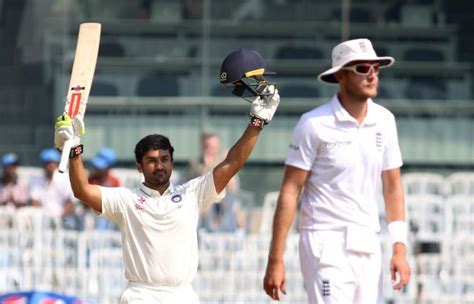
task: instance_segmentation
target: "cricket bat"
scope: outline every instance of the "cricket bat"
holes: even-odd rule
[[[80,25],[73,65],[67,95],[64,111],[64,114],[68,114],[72,118],[77,115],[81,115],[83,120],[85,113],[88,99],[90,92],[94,74],[98,55],[100,40],[101,28],[101,24],[97,23],[83,23]],[[61,157],[60,163],[58,169],[59,172],[63,173],[67,170],[69,158],[69,154],[72,147],[72,142],[70,140],[65,142]]]

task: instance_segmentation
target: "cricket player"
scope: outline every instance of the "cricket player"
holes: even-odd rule
[[[379,69],[394,64],[394,58],[377,56],[369,39],[356,39],[340,43],[332,50],[332,67],[318,76],[320,81],[339,85],[339,91],[329,102],[303,114],[293,132],[285,162],[285,171],[274,217],[272,241],[263,286],[265,291],[272,299],[280,300],[280,293],[286,293],[285,284],[284,250],[288,231],[293,220],[298,200],[301,202],[300,241],[300,262],[309,303],[359,303],[364,304],[383,303],[381,251],[377,233],[380,229],[377,196],[378,185],[382,184],[388,228],[393,244],[393,253],[390,264],[393,288],[399,290],[409,283],[410,271],[406,258],[407,244],[407,224],[405,220],[404,196],[400,175],[402,159],[398,141],[394,115],[371,99],[377,95]]]
[[[229,151],[225,159],[208,172],[180,185],[174,185],[169,181],[173,168],[173,155],[174,149],[168,138],[162,135],[152,134],[144,137],[135,146],[136,169],[143,174],[144,182],[136,190],[122,187],[112,188],[89,184],[80,155],[83,149],[79,142],[84,124],[77,115],[71,120],[67,115],[59,117],[56,124],[55,145],[60,150],[66,140],[72,139],[76,142],[70,152],[69,173],[72,188],[75,196],[103,216],[115,222],[121,231],[125,274],[128,284],[121,297],[121,304],[137,304],[164,303],[168,304],[199,303],[198,297],[191,285],[198,269],[198,252],[197,227],[199,214],[212,203],[224,197],[226,185],[241,168],[253,149],[263,127],[271,121],[279,103],[278,89],[262,80],[267,73],[262,58],[256,51],[243,49],[228,54],[222,65],[220,77],[221,83],[237,87],[236,94],[243,94],[242,87],[254,94],[250,112],[250,121],[243,134]]]

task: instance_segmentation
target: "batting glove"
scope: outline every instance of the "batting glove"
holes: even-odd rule
[[[72,148],[80,145],[81,141],[80,137],[85,134],[85,126],[82,117],[79,115],[77,115],[71,120],[70,116],[66,114],[60,116],[56,119],[55,128],[55,133],[54,142],[56,148],[62,151],[64,146],[64,143],[69,140],[72,140]]]
[[[267,95],[262,96],[258,96],[252,103],[250,111],[250,115],[251,119],[250,121],[251,125],[257,126],[261,128],[265,125],[269,123],[272,119],[276,111],[280,101],[280,97],[277,90],[274,85],[270,85],[265,88]]]

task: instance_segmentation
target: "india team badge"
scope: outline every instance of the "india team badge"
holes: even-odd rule
[[[178,203],[182,201],[182,196],[180,194],[176,194],[172,196],[171,199],[173,203]]]

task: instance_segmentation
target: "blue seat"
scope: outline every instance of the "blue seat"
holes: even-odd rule
[[[143,77],[138,82],[138,83],[136,92],[137,96],[147,97],[156,96],[179,96],[178,80],[176,75],[166,75],[154,74]]]
[[[318,88],[314,86],[315,87],[305,84],[283,84],[278,86],[278,90],[281,97],[305,98],[311,98],[320,97],[320,93]]]
[[[121,57],[125,56],[125,51],[124,46],[117,42],[105,42],[101,44],[99,48],[99,56],[108,57]]]
[[[435,62],[444,61],[445,57],[443,53],[440,49],[420,47],[414,47],[407,49],[403,54],[402,59],[406,61],[437,61]]]
[[[225,97],[232,96],[232,90],[234,89],[226,87],[220,84],[213,87],[211,92],[211,96],[221,97]]]
[[[376,17],[374,15],[369,9],[360,7],[354,7],[350,9],[349,16],[350,22],[361,23],[373,23],[376,21]],[[331,14],[332,18],[331,19],[335,21],[340,21],[341,19],[341,9],[339,8],[334,10],[333,10]]]
[[[93,86],[92,84],[91,95],[94,96],[118,96],[118,89],[116,85],[112,83],[100,81],[94,81]]]
[[[408,84],[406,90],[405,95],[408,99],[429,100],[445,100],[448,95],[448,90],[446,82],[441,79],[420,77],[418,78],[412,78],[408,80]]]
[[[282,46],[277,49],[275,56],[275,58],[280,59],[318,59],[323,58],[323,54],[321,50],[316,48],[301,46]]]

